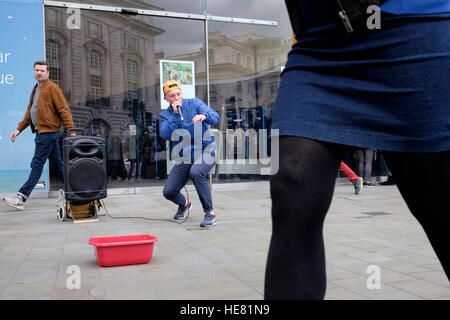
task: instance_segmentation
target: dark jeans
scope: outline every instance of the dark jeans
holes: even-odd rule
[[[45,163],[47,159],[54,163],[62,180],[64,180],[64,166],[59,146],[60,132],[52,132],[48,133],[44,133],[36,134],[35,139],[35,152],[30,165],[31,169],[31,172],[28,179],[20,189],[18,194],[27,199],[31,193],[41,176]]]
[[[279,157],[279,170],[270,180],[272,204],[272,234],[267,262],[265,278],[265,299],[324,299],[326,287],[325,251],[323,235],[323,223],[332,199],[338,168],[346,152],[352,151],[349,147],[296,137],[282,136],[280,140]],[[431,153],[406,153],[384,151],[385,158],[402,196],[411,212],[423,228],[449,280],[450,280],[450,218],[448,197],[450,193],[450,151]]]
[[[211,164],[201,163],[203,164],[178,164],[173,167],[165,184],[163,192],[164,197],[178,205],[185,205],[186,199],[180,191],[185,186],[189,179],[192,179],[203,208],[203,212],[207,213],[213,210],[211,190],[208,181],[208,175],[211,169],[214,167],[215,163]]]

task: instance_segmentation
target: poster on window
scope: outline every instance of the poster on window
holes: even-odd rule
[[[24,116],[26,112],[31,91],[36,82],[33,73],[33,65],[36,60],[45,60],[44,47],[43,5],[41,1],[0,1],[2,13],[0,17],[0,39],[2,39],[0,46],[0,115],[0,172],[0,194],[16,193],[28,178],[30,171],[30,164],[35,150],[34,136],[28,126],[17,138],[13,144],[10,140],[10,136]],[[48,167],[46,163],[41,177],[34,191],[48,191]]]
[[[160,81],[161,103],[161,109],[165,109],[170,105],[164,98],[163,86],[166,81],[173,80],[177,81],[180,83],[183,94],[183,98],[195,98],[195,70],[193,61],[160,60]]]

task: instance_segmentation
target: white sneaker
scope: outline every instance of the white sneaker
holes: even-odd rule
[[[21,197],[17,195],[15,197],[7,198],[3,198],[6,204],[19,210],[24,210],[25,204],[25,203]]]

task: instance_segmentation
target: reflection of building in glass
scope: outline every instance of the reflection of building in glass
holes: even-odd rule
[[[160,108],[155,95],[155,74],[158,70],[154,68],[154,38],[165,31],[152,26],[152,17],[139,17],[86,10],[81,10],[80,29],[69,30],[66,25],[66,21],[69,16],[65,9],[60,8],[46,7],[45,13],[46,33],[46,58],[49,64],[51,79],[60,85],[71,107],[76,127],[87,129],[93,134],[94,127],[101,121],[107,122],[109,128],[115,125],[124,130],[128,124],[135,124],[138,128],[138,134],[151,124],[153,114],[159,114]],[[136,8],[159,9],[143,1],[128,1],[130,6]],[[101,5],[113,5],[112,1],[106,1]],[[116,5],[120,5],[118,0]]]
[[[161,112],[160,93],[160,60],[194,61],[195,65],[194,75],[191,70],[179,70],[173,77],[183,78],[187,83],[195,75],[196,83],[196,96],[208,103],[207,87],[209,90],[209,105],[220,113],[221,123],[212,129],[223,131],[229,128],[255,129],[270,128],[270,108],[274,104],[280,75],[280,66],[284,65],[291,43],[291,38],[271,37],[246,34],[245,27],[242,35],[228,36],[220,32],[208,33],[209,55],[209,86],[207,84],[205,38],[201,27],[191,43],[176,42],[182,31],[188,32],[204,23],[196,20],[136,15],[80,9],[80,23],[71,25],[67,24],[73,12],[67,8],[45,6],[46,58],[49,64],[50,76],[62,89],[72,110],[75,126],[86,130],[88,134],[106,137],[108,146],[108,177],[123,178],[164,179],[167,171],[166,162],[166,142],[159,137],[159,116]],[[151,0],[128,0],[125,7],[154,10],[164,10],[150,4]],[[96,1],[95,5],[124,7],[124,1],[107,0]],[[193,52],[174,56],[165,54],[173,49],[175,44],[178,52]],[[155,47],[161,48],[159,52],[155,52]]]
[[[210,103],[211,107],[221,112],[221,120],[220,129],[243,127],[251,127],[257,129],[261,127],[261,113],[264,106],[265,117],[269,117],[270,108],[274,105],[281,69],[285,62],[287,54],[292,44],[291,39],[278,37],[268,38],[255,35],[247,35],[231,38],[219,32],[211,32],[208,34],[209,44],[210,94]],[[199,51],[167,58],[165,59],[195,61],[197,85],[197,96],[206,100],[206,79],[205,50],[203,46]]]

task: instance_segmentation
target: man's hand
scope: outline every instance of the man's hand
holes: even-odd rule
[[[13,144],[16,138],[20,133],[20,131],[16,129],[11,135],[10,137],[11,139],[11,141]]]
[[[170,105],[170,108],[171,106],[174,113],[178,113],[177,104],[173,104],[175,105]]]
[[[192,123],[195,124],[196,122],[200,122],[206,120],[206,116],[202,114],[198,114],[200,115],[197,115],[193,118]]]

